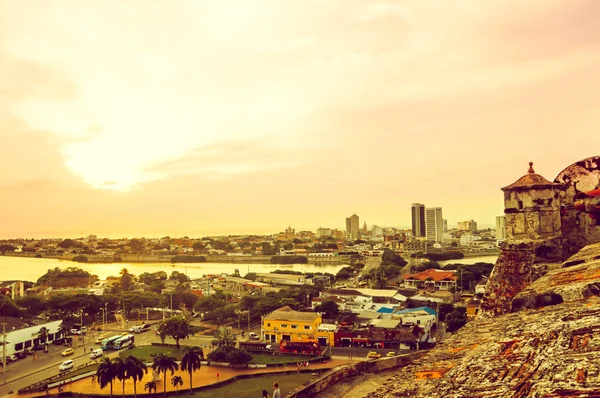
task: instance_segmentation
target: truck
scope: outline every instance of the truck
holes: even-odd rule
[[[316,355],[320,352],[320,343],[316,340],[309,340],[307,341],[292,342],[290,341],[280,341],[280,352],[285,353],[296,353]]]
[[[271,345],[267,343],[252,341],[248,341],[246,342],[240,342],[238,347],[252,353],[273,353],[273,349]]]

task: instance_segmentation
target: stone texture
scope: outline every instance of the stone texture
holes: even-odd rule
[[[479,318],[471,322],[422,358],[405,367],[393,376],[387,384],[364,396],[367,397],[600,397],[600,296],[600,243],[586,247],[563,264],[563,268],[549,271],[516,296],[514,301],[534,303],[535,309],[527,309],[492,318]],[[552,297],[561,303],[552,306]]]

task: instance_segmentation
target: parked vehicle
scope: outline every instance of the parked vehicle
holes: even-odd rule
[[[59,367],[59,371],[62,372],[66,371],[73,368],[74,367],[74,363],[73,360],[66,360],[68,361],[64,361]]]
[[[63,345],[65,341],[65,339],[63,338],[55,338],[57,339],[53,340],[52,344],[55,345]]]
[[[81,330],[77,329],[71,329],[70,332],[72,335],[80,335],[82,334]]]
[[[310,340],[308,341],[297,342],[283,341],[280,342],[280,352],[285,353],[299,353],[315,355],[319,353],[320,349],[320,345],[318,341],[314,340]]]
[[[248,335],[250,340],[258,340],[261,338],[254,332],[250,332]]]
[[[90,359],[95,359],[103,356],[103,350],[100,348],[93,350],[91,354],[90,355]]]
[[[240,342],[238,347],[252,353],[272,353],[273,349],[271,345],[266,343],[251,341],[253,342],[250,341],[246,342]]]
[[[68,348],[64,350],[61,354],[63,356],[68,356],[73,354],[74,352],[75,351],[71,348]]]

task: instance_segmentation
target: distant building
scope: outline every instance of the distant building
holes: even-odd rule
[[[25,295],[24,283],[21,281],[0,281],[0,294],[8,296],[13,300],[18,297],[24,297]]]
[[[443,232],[446,233],[448,232],[448,224],[447,219],[443,219]]]
[[[417,203],[413,203],[411,207],[412,225],[412,233],[413,237],[425,237],[426,235],[425,207],[425,205]]]
[[[458,222],[458,230],[461,231],[473,232],[477,231],[477,222],[473,220],[470,220],[466,221]]]
[[[498,240],[505,240],[507,236],[506,231],[505,220],[505,216],[498,216],[496,217],[495,238]]]
[[[373,238],[382,237],[384,233],[383,228],[375,225],[373,225],[371,234]]]
[[[359,222],[359,216],[355,214],[354,214],[350,217],[346,218],[346,231],[347,235],[350,239],[355,240],[357,239],[360,231]]]
[[[437,242],[443,242],[443,226],[442,207],[436,207],[434,208],[425,208],[425,214],[426,236],[428,241]]]
[[[328,237],[332,235],[332,230],[329,228],[318,228],[317,231],[317,238],[321,238]]]
[[[267,315],[262,318],[261,333],[261,337],[266,341],[274,343],[278,343],[282,341],[303,341],[315,339],[315,332],[322,322],[321,314],[313,312],[303,312],[295,311],[288,306],[285,306]]]

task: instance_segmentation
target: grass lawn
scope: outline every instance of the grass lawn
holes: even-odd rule
[[[263,354],[251,353],[253,357],[249,364],[264,364],[287,363],[296,363],[300,361],[305,361],[309,360],[313,358],[312,356],[298,355],[277,355]]]
[[[132,355],[144,361],[152,362],[153,358],[152,354],[166,353],[170,353],[170,355],[175,357],[177,360],[181,360],[185,352],[183,345],[179,351],[176,347],[150,346],[141,346],[131,349],[125,350],[119,353],[119,356],[123,359],[131,355]]]
[[[267,390],[271,397],[273,391],[272,384],[278,382],[283,396],[290,391],[308,381],[314,377],[309,373],[290,373],[292,374],[268,375],[238,380],[224,386],[195,392],[193,395],[184,394],[183,396],[210,398],[235,397],[238,398],[256,398],[261,397],[261,393],[263,389]]]

